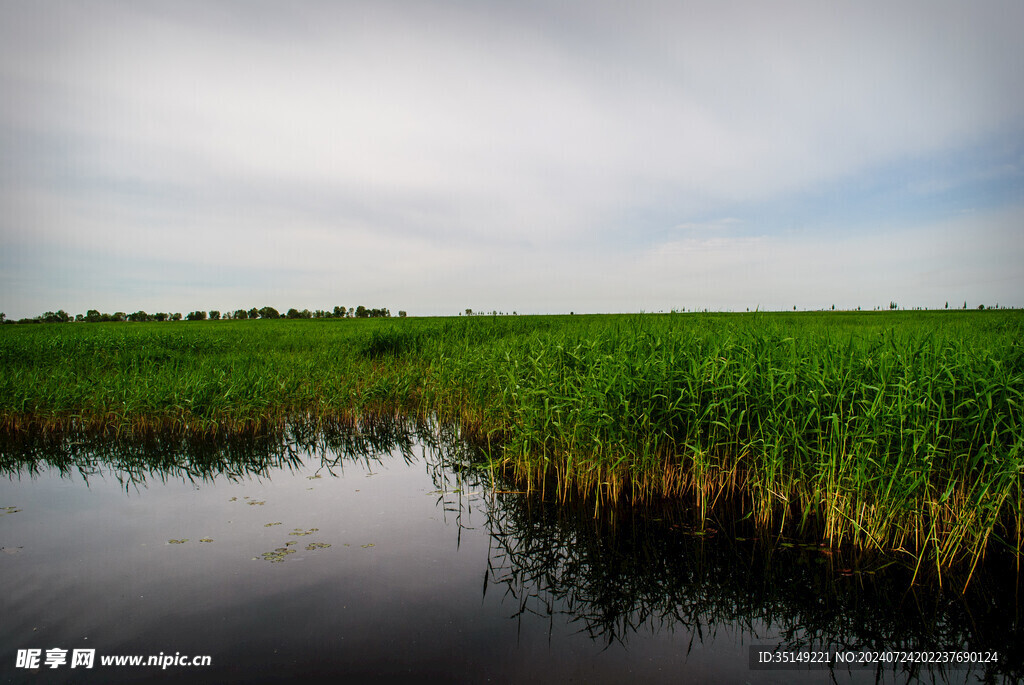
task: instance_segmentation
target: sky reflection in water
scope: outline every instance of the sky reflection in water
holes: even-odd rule
[[[781,560],[723,534],[712,540],[692,535],[678,511],[623,511],[596,522],[587,504],[557,506],[466,467],[474,455],[453,437],[390,422],[365,423],[356,430],[344,427],[318,432],[292,427],[287,434],[248,441],[187,442],[161,438],[137,445],[39,442],[5,446],[0,467],[0,575],[3,581],[0,663],[5,682],[103,682],[129,679],[214,682],[345,677],[346,682],[589,682],[827,682],[829,672],[750,670],[750,645],[801,643],[897,648],[954,648],[971,639],[974,647],[1003,650],[1002,672],[1020,667],[1016,609],[981,587],[968,601],[906,594],[900,576],[837,577],[832,560],[812,551],[782,553]],[[18,648],[95,648],[98,654],[210,654],[211,668],[120,668],[20,670],[13,668]],[[875,671],[838,671],[838,682],[875,682]],[[947,682],[972,681],[971,671],[945,671]],[[882,681],[903,682],[908,676],[884,671]],[[964,626],[988,625],[980,635]]]

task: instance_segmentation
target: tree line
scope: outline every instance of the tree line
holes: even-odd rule
[[[55,323],[82,322],[94,323],[103,322],[158,322],[169,321],[226,320],[271,319],[327,319],[392,317],[388,308],[370,308],[360,305],[354,308],[335,306],[332,311],[289,308],[284,315],[273,307],[265,306],[261,308],[239,309],[233,311],[203,310],[192,311],[183,317],[182,313],[159,312],[151,314],[141,310],[130,314],[124,312],[106,313],[91,309],[84,314],[70,315],[65,311],[47,312],[39,316],[14,320],[7,320],[5,314],[0,311],[0,323]],[[404,318],[408,313],[402,309],[397,316]]]

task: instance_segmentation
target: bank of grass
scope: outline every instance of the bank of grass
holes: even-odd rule
[[[0,331],[0,352],[5,373],[0,381],[0,411],[7,430],[75,428],[119,434],[150,430],[245,431],[280,422],[293,415],[355,413],[386,405],[410,408],[425,365],[412,360],[383,362],[373,345],[381,330],[373,320],[348,322],[294,321],[263,321],[76,324],[6,327]]]
[[[299,415],[309,418],[384,412],[431,415],[459,423],[467,435],[490,445],[495,465],[538,487],[593,494],[595,501],[687,497],[707,513],[724,501],[739,505],[766,530],[798,529],[830,543],[905,553],[915,564],[941,570],[957,565],[973,566],[994,544],[1021,557],[1024,454],[1024,315],[1018,311],[539,317],[484,317],[443,319],[185,322],[145,324],[74,324],[0,328],[0,422],[5,430],[84,430],[124,434],[154,430],[249,431]]]

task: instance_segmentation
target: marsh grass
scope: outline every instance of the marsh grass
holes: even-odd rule
[[[0,328],[0,425],[6,432],[79,430],[116,436],[171,430],[213,435],[259,432],[299,417],[310,423],[374,414],[433,416],[458,424],[463,435],[490,449],[492,467],[563,499],[574,494],[589,495],[598,509],[608,502],[687,498],[705,518],[728,499],[766,531],[795,531],[836,546],[895,552],[920,571],[940,573],[951,566],[974,567],[993,544],[1021,555],[1024,373],[1024,319],[1019,312],[881,313],[539,317],[326,321],[250,321],[24,326]]]
[[[594,519],[587,502],[577,498],[556,502],[519,495],[501,495],[501,506],[490,508],[486,524],[492,539],[488,573],[514,608],[513,619],[564,614],[595,641],[628,645],[637,632],[658,631],[697,641],[729,624],[755,639],[772,629],[782,643],[798,650],[815,644],[839,650],[942,650],[958,644],[984,645],[999,652],[999,662],[977,671],[976,680],[987,682],[1019,682],[1024,672],[1024,661],[1019,653],[1020,631],[1017,613],[1006,609],[1017,583],[1012,567],[998,574],[979,573],[965,594],[945,593],[911,585],[912,570],[870,554],[784,540],[761,540],[750,522],[727,516],[706,527],[686,509],[668,501],[647,507],[607,507]],[[875,681],[952,682],[964,680],[945,665],[888,665],[878,667]]]

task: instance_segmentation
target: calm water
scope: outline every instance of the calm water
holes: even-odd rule
[[[864,566],[814,549],[750,542],[734,531],[699,534],[681,510],[624,510],[596,521],[590,504],[560,506],[466,467],[474,455],[452,437],[387,422],[352,431],[300,432],[240,443],[154,441],[138,445],[39,442],[5,446],[0,477],[0,672],[4,682],[273,682],[290,679],[353,682],[553,683],[692,682],[905,682],[912,676],[903,670],[757,670],[749,665],[752,645],[825,645],[845,649],[969,649],[998,651],[999,662],[977,670],[924,670],[923,682],[1015,681],[1022,662],[1016,581],[983,580],[967,597],[928,590],[907,591],[906,574]],[[102,655],[210,655],[209,667],[102,666]],[[45,666],[47,650],[95,649],[95,667]],[[39,670],[17,667],[18,650],[41,649]]]

